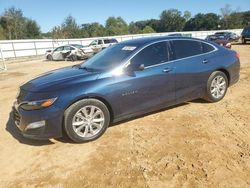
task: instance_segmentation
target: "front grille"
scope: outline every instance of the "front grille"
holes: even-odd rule
[[[14,120],[16,125],[19,126],[20,126],[20,123],[21,119],[20,115],[16,109],[15,108],[13,112],[14,114]]]

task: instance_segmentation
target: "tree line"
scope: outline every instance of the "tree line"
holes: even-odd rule
[[[0,16],[0,40],[7,39],[27,39],[50,38],[56,39],[61,38],[76,38],[97,37],[131,34],[164,32],[193,31],[227,29],[238,29],[250,25],[250,11],[242,12],[238,10],[233,10],[229,4],[220,9],[221,14],[209,13],[199,13],[193,16],[189,11],[182,12],[176,9],[170,9],[162,11],[158,19],[152,19],[126,23],[122,17],[109,17],[103,25],[97,22],[77,25],[76,19],[69,14],[60,25],[53,27],[51,31],[46,33],[42,33],[40,27],[36,21],[24,16],[22,10],[14,7],[5,10]]]

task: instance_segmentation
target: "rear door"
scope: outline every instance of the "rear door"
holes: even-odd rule
[[[209,68],[209,64],[211,60],[212,56],[211,52],[216,49],[207,43],[204,43],[200,41],[185,39],[179,39],[177,40],[172,40],[171,45],[174,52],[175,65],[176,69],[175,71],[176,75],[176,97],[177,103],[194,99],[199,97],[203,95],[206,87],[207,80],[211,72]]]

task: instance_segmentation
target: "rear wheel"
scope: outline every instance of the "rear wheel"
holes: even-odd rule
[[[223,99],[227,91],[228,85],[228,79],[224,72],[218,71],[214,71],[210,76],[207,82],[206,94],[205,99],[206,100],[210,102],[217,102]]]
[[[48,61],[52,61],[53,59],[52,55],[48,55],[47,58]]]
[[[246,44],[246,39],[244,38],[242,38],[242,44]]]
[[[78,59],[77,55],[72,55],[72,61],[77,61]]]
[[[64,126],[66,134],[70,137],[69,138],[75,142],[85,142],[94,140],[100,137],[106,130],[109,125],[110,121],[110,114],[108,109],[105,104],[98,100],[94,99],[84,99],[71,105],[65,112]]]

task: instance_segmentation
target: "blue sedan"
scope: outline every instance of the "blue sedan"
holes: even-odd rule
[[[151,37],[125,41],[108,48],[97,54],[82,64],[52,71],[39,76],[26,83],[20,87],[20,92],[13,107],[15,123],[25,137],[37,139],[44,139],[61,137],[64,130],[70,139],[76,142],[86,142],[96,139],[102,135],[110,124],[133,117],[158,110],[163,108],[199,98],[202,98],[210,102],[216,102],[221,100],[225,95],[229,86],[237,82],[239,78],[240,63],[239,56],[235,51],[227,49],[214,43],[202,40],[182,37]]]

